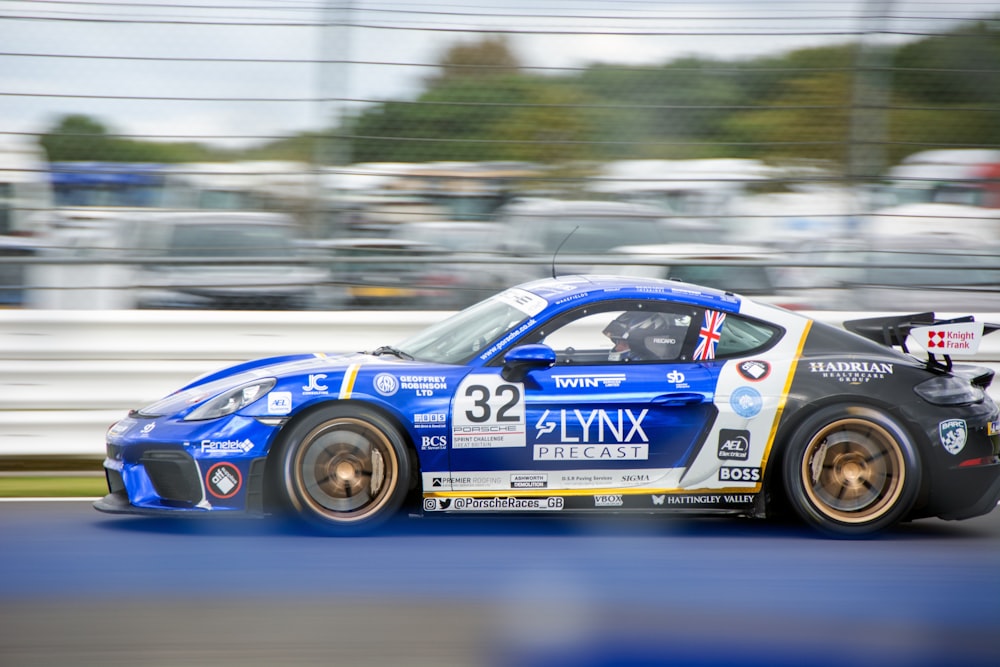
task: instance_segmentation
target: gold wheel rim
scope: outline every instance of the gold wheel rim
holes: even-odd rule
[[[816,509],[830,519],[846,523],[859,524],[877,520],[893,508],[901,495],[904,487],[906,472],[903,452],[896,438],[881,425],[863,419],[847,418],[829,424],[816,434],[807,445],[801,464],[801,472],[805,493]]]
[[[398,460],[391,442],[383,432],[365,421],[353,418],[340,418],[320,424],[304,438],[302,446],[298,447],[291,463],[292,482],[299,491],[299,498],[312,510],[328,518],[340,521],[354,521],[363,519],[379,511],[389,501],[397,481]]]

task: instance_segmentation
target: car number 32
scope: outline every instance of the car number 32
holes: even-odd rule
[[[507,382],[497,375],[480,375],[474,374],[466,378],[458,388],[453,407],[453,447],[459,449],[468,448],[525,447],[525,406],[523,384]]]

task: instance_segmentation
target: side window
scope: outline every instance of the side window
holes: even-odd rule
[[[665,304],[663,308],[651,308],[654,304],[643,302],[634,304],[622,303],[611,309],[582,309],[562,318],[546,330],[540,332],[536,342],[542,342],[557,351],[558,363],[565,365],[586,365],[606,363],[667,362],[682,360],[682,354],[694,316],[695,309]]]
[[[744,355],[764,348],[777,340],[780,329],[764,323],[745,319],[730,313],[722,324],[716,351],[716,357],[730,357]]]

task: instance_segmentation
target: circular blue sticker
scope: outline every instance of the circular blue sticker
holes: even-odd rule
[[[399,384],[395,376],[387,373],[380,373],[373,379],[373,385],[377,392],[384,396],[393,396],[398,390]]]
[[[762,408],[762,396],[757,390],[750,387],[742,386],[734,390],[730,399],[730,404],[736,414],[745,418],[751,418],[759,414]]]

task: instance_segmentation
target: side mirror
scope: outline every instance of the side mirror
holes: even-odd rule
[[[557,359],[555,351],[547,345],[541,344],[529,344],[516,347],[509,351],[504,358],[504,365],[501,372],[501,377],[505,380],[511,382],[520,382],[533,370],[553,367]]]

